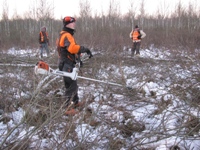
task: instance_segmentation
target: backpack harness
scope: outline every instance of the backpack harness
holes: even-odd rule
[[[58,39],[56,41],[57,48],[55,49],[57,49],[59,58],[61,58],[61,51],[60,40],[63,35],[68,33],[69,32],[64,32],[60,34]],[[74,63],[77,63],[75,61],[75,57],[66,49],[65,48],[67,56],[66,57],[71,61]]]

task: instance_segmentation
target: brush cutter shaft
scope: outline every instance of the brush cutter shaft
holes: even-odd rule
[[[118,86],[123,86],[120,84],[109,82],[103,81],[90,78],[79,76],[78,75],[79,69],[77,67],[73,68],[73,71],[71,73],[57,70],[55,70],[51,68],[50,68],[48,64],[42,61],[40,61],[36,64],[35,69],[35,71],[34,69],[36,75],[40,74],[45,75],[52,75],[50,74],[62,76],[69,77],[73,80],[76,80],[77,78],[84,79],[92,81],[94,81],[107,84]]]
[[[122,86],[122,85],[115,83],[103,81],[90,78],[79,76],[78,75],[78,69],[76,68],[74,68],[72,73],[68,73],[63,71],[60,71],[56,70],[52,72],[52,74],[57,75],[68,77],[69,77],[73,80],[76,80],[77,78],[82,79],[84,79],[97,82],[108,84],[118,86]]]
[[[77,76],[77,78],[84,79],[97,82],[108,84],[118,86],[123,86],[120,84],[110,82],[102,81],[103,80],[98,80],[90,78],[79,76]]]

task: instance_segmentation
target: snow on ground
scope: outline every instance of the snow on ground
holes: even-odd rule
[[[77,141],[93,142],[94,140],[98,141],[98,145],[94,145],[92,149],[104,149],[109,140],[100,136],[106,133],[118,139],[124,140],[128,143],[120,150],[126,150],[133,143],[137,143],[137,139],[144,138],[141,142],[143,148],[155,147],[155,150],[167,150],[172,146],[177,145],[182,149],[184,149],[199,150],[200,146],[199,131],[196,136],[199,138],[181,137],[180,138],[179,133],[183,132],[186,130],[183,128],[178,131],[177,129],[180,124],[180,119],[184,117],[184,113],[189,113],[186,111],[191,111],[191,108],[189,107],[177,97],[169,92],[171,87],[166,88],[166,85],[170,85],[171,80],[166,79],[165,82],[158,82],[154,81],[146,82],[144,81],[138,82],[137,77],[128,78],[130,74],[136,73],[136,66],[122,66],[126,79],[126,84],[136,89],[142,87],[144,91],[144,96],[149,98],[150,103],[142,102],[138,102],[135,106],[127,105],[122,101],[127,97],[122,94],[114,93],[112,95],[115,100],[115,105],[123,106],[127,111],[131,112],[130,115],[134,120],[134,122],[131,118],[126,120],[122,110],[115,109],[109,101],[101,105],[99,102],[103,96],[106,100],[109,98],[101,93],[101,89],[94,89],[95,85],[90,84],[90,87],[80,87],[79,90],[80,99],[84,97],[85,91],[89,90],[95,98],[93,103],[88,104],[99,117],[100,122],[102,118],[105,120],[109,120],[114,123],[121,125],[125,119],[125,124],[139,122],[145,124],[145,129],[141,132],[136,132],[127,139],[120,134],[120,129],[113,126],[112,129],[109,125],[103,124],[95,128],[86,123],[78,124],[75,130],[77,134]],[[24,136],[32,130],[34,131],[34,126],[28,128],[24,128],[25,125],[21,124],[24,114],[24,110],[21,108],[7,115],[14,119],[10,120],[7,124],[0,122],[0,133],[2,136],[0,143],[2,143],[4,138],[9,134],[9,128],[16,128],[9,137],[11,139],[17,135],[18,139]],[[171,56],[170,50],[165,50],[157,49],[153,47],[141,51],[141,57],[145,59],[166,60],[171,60],[170,56]],[[35,56],[37,52],[36,50],[16,50],[13,48],[6,53],[21,56]],[[190,78],[192,75],[190,70],[183,70],[178,64],[172,68],[172,71],[178,71],[174,69],[180,69],[176,75],[176,78]],[[50,140],[44,138],[40,140],[42,148],[48,147],[51,144]],[[167,106],[161,112],[155,113],[164,104],[160,106],[155,103],[163,99],[162,103],[165,102]],[[37,88],[46,87],[57,78],[53,78],[48,84],[44,85],[45,79],[41,81]],[[100,78],[108,78],[109,75],[103,70],[99,70]],[[58,128],[53,134],[54,138],[59,138],[59,126],[65,126],[57,124]],[[199,109],[192,109],[192,113],[194,116],[199,117]],[[111,68],[114,70],[113,74],[117,74],[119,72],[117,67],[113,64],[108,70]],[[75,145],[74,141],[68,139],[65,144]],[[39,136],[35,135],[31,137],[33,141],[40,138]],[[151,98],[152,92],[156,92],[157,98]],[[9,73],[8,76],[14,76],[19,79],[19,75]],[[154,135],[145,136],[153,130],[154,131]],[[181,109],[182,113],[177,112],[176,109],[185,106]],[[155,67],[155,72],[163,68]],[[198,70],[197,66],[193,66],[193,70]],[[25,93],[17,93],[21,96],[25,96]],[[32,147],[36,146],[38,143],[33,142]],[[160,78],[159,72],[155,78]],[[166,138],[159,139],[161,135]],[[179,83],[174,83],[175,87]],[[61,138],[59,142],[63,142]]]

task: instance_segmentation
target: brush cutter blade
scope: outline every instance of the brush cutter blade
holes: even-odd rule
[[[39,61],[39,63],[38,61],[35,67],[35,71],[34,69],[36,75],[40,74],[47,75],[49,74],[49,65],[43,61]]]

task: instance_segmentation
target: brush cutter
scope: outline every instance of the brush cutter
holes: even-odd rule
[[[79,68],[80,67],[76,66],[71,73],[57,70],[55,70],[49,67],[49,65],[43,61],[39,61],[36,65],[34,70],[36,75],[40,74],[45,75],[57,75],[62,76],[69,77],[73,80],[76,80],[77,78],[84,79],[92,81],[94,81],[107,84],[119,86],[121,86],[123,85],[115,83],[103,81],[90,78],[79,76],[78,77]]]

